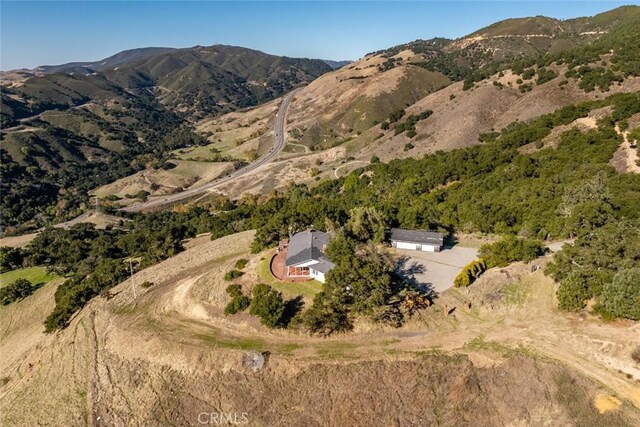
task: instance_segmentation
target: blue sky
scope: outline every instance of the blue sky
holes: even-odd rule
[[[4,70],[48,64],[98,60],[125,49],[150,46],[187,47],[197,45],[226,44],[244,46],[280,55],[333,59],[356,59],[369,52],[421,38],[440,36],[456,38],[504,18],[543,15],[564,19],[579,16],[588,16],[626,4],[638,4],[638,2],[590,1],[575,2],[563,1],[534,2],[516,1],[482,2],[478,1],[418,2],[391,1],[319,2],[283,2],[145,1],[141,2],[107,1],[64,2],[58,1],[29,2],[0,0],[0,69]]]

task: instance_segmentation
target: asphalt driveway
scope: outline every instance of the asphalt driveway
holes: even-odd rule
[[[444,249],[440,252],[436,253],[405,250],[397,250],[397,252],[403,259],[398,271],[415,284],[440,293],[452,287],[453,281],[465,265],[477,258],[478,248],[464,247],[457,245],[451,248]]]

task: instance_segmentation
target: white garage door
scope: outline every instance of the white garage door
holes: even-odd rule
[[[420,250],[420,245],[414,244],[416,243],[401,242],[397,242],[397,248],[400,249],[416,250]]]

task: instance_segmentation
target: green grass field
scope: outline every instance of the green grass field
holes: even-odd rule
[[[0,287],[6,286],[12,283],[16,280],[22,278],[29,280],[33,284],[46,283],[58,277],[57,276],[47,272],[45,267],[30,267],[28,268],[18,269],[0,274]]]
[[[270,256],[266,256],[264,260],[259,263],[257,271],[259,277],[262,283],[268,284],[278,291],[282,292],[283,296],[291,298],[301,295],[310,303],[313,299],[314,296],[322,290],[322,283],[315,280],[313,280],[306,282],[283,282],[274,278],[270,271]]]

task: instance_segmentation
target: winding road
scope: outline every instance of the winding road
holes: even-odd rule
[[[286,112],[294,96],[303,88],[299,88],[285,95],[277,113],[274,128],[274,143],[270,151],[255,161],[244,167],[235,171],[228,175],[201,186],[190,188],[182,192],[153,199],[126,207],[122,208],[121,211],[134,212],[138,212],[149,209],[156,208],[199,195],[226,183],[256,170],[275,159],[284,148],[286,143],[285,138]]]

